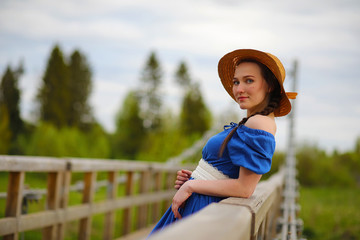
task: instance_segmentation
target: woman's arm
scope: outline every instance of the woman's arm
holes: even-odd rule
[[[225,197],[242,197],[246,198],[250,197],[253,193],[262,175],[259,175],[245,168],[240,167],[239,179],[212,180],[194,180],[188,181],[183,184],[175,195],[172,202],[172,210],[176,218],[182,218],[178,211],[178,209],[186,200],[193,192],[206,195]]]

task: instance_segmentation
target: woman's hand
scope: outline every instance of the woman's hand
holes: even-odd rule
[[[171,207],[174,214],[175,218],[179,219],[183,218],[182,217],[179,212],[179,207],[184,207],[185,201],[191,196],[192,192],[190,188],[190,183],[191,181],[187,182],[186,182],[182,185],[173,198]]]
[[[175,186],[174,184],[175,189],[179,189],[186,181],[188,181],[191,176],[192,172],[191,171],[182,169],[177,172],[177,178],[175,182]]]

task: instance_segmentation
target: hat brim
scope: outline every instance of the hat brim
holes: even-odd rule
[[[285,70],[282,64],[278,58],[271,54],[256,50],[252,49],[240,49],[229,53],[223,56],[220,60],[218,64],[218,73],[222,83],[225,89],[232,98],[236,101],[235,97],[232,90],[233,82],[233,78],[236,66],[239,61],[243,59],[253,59],[264,64],[266,66],[271,70],[277,79],[280,85],[281,89],[281,99],[278,107],[274,111],[274,116],[278,117],[287,115],[291,110],[291,104],[288,97],[285,92],[283,85],[285,78]]]

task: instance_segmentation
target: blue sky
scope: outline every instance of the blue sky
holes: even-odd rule
[[[360,136],[360,80],[360,2],[356,0],[346,0],[292,1],[278,0],[268,1],[262,0],[246,1],[224,0],[173,1],[159,0],[105,0],[101,1],[89,0],[72,1],[68,0],[57,1],[39,0],[1,0],[0,5],[0,70],[2,75],[7,65],[17,66],[20,60],[24,61],[26,72],[20,80],[20,87],[23,93],[21,105],[23,118],[32,119],[31,114],[35,107],[34,99],[41,80],[50,51],[57,42],[67,56],[77,47],[86,55],[93,69],[94,88],[91,97],[91,102],[96,117],[108,131],[114,130],[114,118],[121,105],[123,98],[130,89],[140,88],[139,76],[150,51],[156,51],[164,72],[163,96],[166,107],[176,113],[181,94],[173,79],[174,72],[180,61],[185,60],[190,68],[190,73],[194,80],[199,81],[206,103],[214,114],[220,115],[238,112],[238,119],[244,115],[226,94],[221,85],[217,73],[217,62],[225,53],[240,48],[254,48],[272,53],[279,57],[287,70],[291,70],[294,59],[299,60],[298,83],[299,96],[296,102],[296,134],[298,142],[310,142],[330,151],[336,148],[341,151],[353,148],[356,138]],[[278,118],[277,144],[280,150],[286,146],[287,118]],[[292,78],[287,77],[285,87],[289,89]]]

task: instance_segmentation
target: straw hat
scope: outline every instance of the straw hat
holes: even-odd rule
[[[297,93],[293,92],[285,92],[283,85],[285,78],[285,70],[282,64],[279,59],[272,54],[256,50],[250,49],[240,49],[232,52],[228,53],[221,58],[218,64],[218,73],[222,83],[224,87],[230,96],[236,101],[232,91],[233,83],[233,78],[237,62],[238,63],[241,59],[253,59],[265,65],[270,69],[277,79],[280,85],[281,89],[281,99],[278,107],[274,111],[275,116],[278,117],[287,115],[291,110],[291,104],[289,98],[295,100]]]

